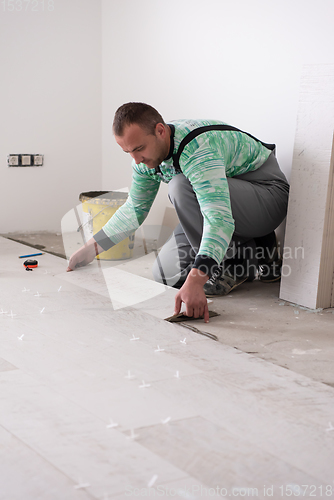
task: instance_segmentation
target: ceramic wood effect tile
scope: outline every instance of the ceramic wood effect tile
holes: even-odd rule
[[[0,424],[8,431],[64,474],[75,484],[87,481],[91,486],[88,491],[95,497],[102,496],[104,491],[111,494],[124,490],[128,484],[140,487],[145,485],[154,472],[166,481],[187,477],[186,474],[143,447],[134,440],[129,439],[116,429],[108,429],[103,421],[49,388],[49,387],[18,371],[0,373]]]
[[[0,453],[1,469],[0,473],[1,483],[0,500],[22,500],[22,498],[27,498],[37,500],[80,500],[90,500],[94,497],[83,490],[75,490],[76,483],[63,472],[59,471],[54,465],[46,460],[37,452],[12,434],[0,427]]]
[[[326,431],[329,425],[316,425],[300,415],[296,415],[289,404],[279,398],[274,402],[247,390],[247,383],[243,388],[233,387],[227,381],[223,382],[212,379],[213,375],[205,372],[183,380],[183,384],[171,392],[170,385],[157,383],[157,385],[167,398],[173,395],[175,403],[186,405],[193,409],[194,414],[200,415],[211,422],[228,430],[236,435],[240,435],[252,445],[257,445],[265,452],[273,454],[290,464],[323,481],[331,481],[332,470],[331,466],[334,458],[333,435]],[[314,456],[318,456],[318,460],[312,465]],[[196,396],[191,388],[196,388]]]
[[[138,441],[156,454],[163,453],[164,458],[176,465],[202,484],[221,489],[227,489],[230,494],[233,489],[252,488],[257,490],[256,498],[264,498],[263,489],[265,484],[274,485],[278,496],[283,477],[285,484],[313,484],[321,487],[322,481],[313,476],[302,471],[295,466],[274,453],[266,452],[254,443],[250,446],[247,436],[238,435],[201,417],[195,417],[191,419],[178,420],[165,425],[153,426],[138,430],[139,436]]]
[[[260,487],[270,479],[275,482],[300,481],[316,484],[332,481],[333,445],[334,431],[328,430],[334,410],[332,389],[310,379],[201,336],[182,327],[162,320],[169,315],[175,291],[169,289],[143,302],[114,310],[101,271],[93,266],[77,273],[64,273],[64,260],[46,254],[43,265],[51,271],[44,275],[42,269],[26,274],[17,258],[24,246],[6,242],[0,246],[3,286],[0,298],[0,307],[15,308],[16,317],[0,315],[0,426],[16,440],[6,462],[7,489],[27,500],[35,500],[49,481],[53,492],[59,483],[64,498],[74,498],[73,485],[87,481],[91,486],[75,493],[89,498],[124,497],[127,488],[145,488],[156,475],[155,485],[181,485],[182,481],[199,486]],[[23,468],[21,487],[10,484],[15,473],[15,455]],[[199,498],[193,490],[187,498]],[[24,287],[34,292],[22,292]],[[182,496],[180,486],[176,493]]]

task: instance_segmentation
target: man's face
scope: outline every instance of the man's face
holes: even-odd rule
[[[132,124],[126,127],[122,136],[115,136],[116,141],[123,151],[130,154],[136,164],[143,163],[149,168],[156,168],[165,159],[168,154],[169,148],[169,135],[164,125],[160,123],[156,125],[156,126],[154,135],[149,133],[137,124]]]

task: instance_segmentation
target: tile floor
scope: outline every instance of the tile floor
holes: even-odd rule
[[[25,272],[17,255],[30,252],[28,246],[0,237],[0,337],[0,496],[0,500],[97,499],[157,496],[184,498],[223,497],[290,498],[290,494],[311,498],[333,497],[334,429],[333,310],[309,311],[278,300],[278,286],[254,282],[234,291],[230,296],[213,300],[209,307],[220,314],[207,324],[199,321],[187,323],[219,337],[217,342],[177,324],[165,323],[164,318],[172,314],[175,290],[153,283],[149,276],[154,254],[140,251],[132,261],[91,265],[73,273],[65,273],[66,263],[61,257],[47,253],[39,258],[39,267],[32,272]],[[37,245],[43,245],[42,239],[35,235]]]

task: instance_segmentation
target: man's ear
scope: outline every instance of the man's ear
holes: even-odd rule
[[[165,136],[166,132],[165,126],[161,123],[157,123],[155,129],[157,135],[163,138]]]

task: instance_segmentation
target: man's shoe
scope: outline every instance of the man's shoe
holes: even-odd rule
[[[260,281],[268,283],[280,281],[281,277],[282,259],[277,259],[271,263],[267,264],[260,265],[259,268],[259,277]]]
[[[205,284],[203,288],[206,296],[208,297],[225,296],[238,286],[247,280],[249,276],[239,277],[233,277],[227,274],[222,274],[222,268],[218,268],[216,272]]]
[[[258,258],[258,276],[260,281],[269,283],[279,281],[281,277],[282,260],[279,255],[277,241],[275,231],[267,235],[260,238],[254,238],[257,246]]]

